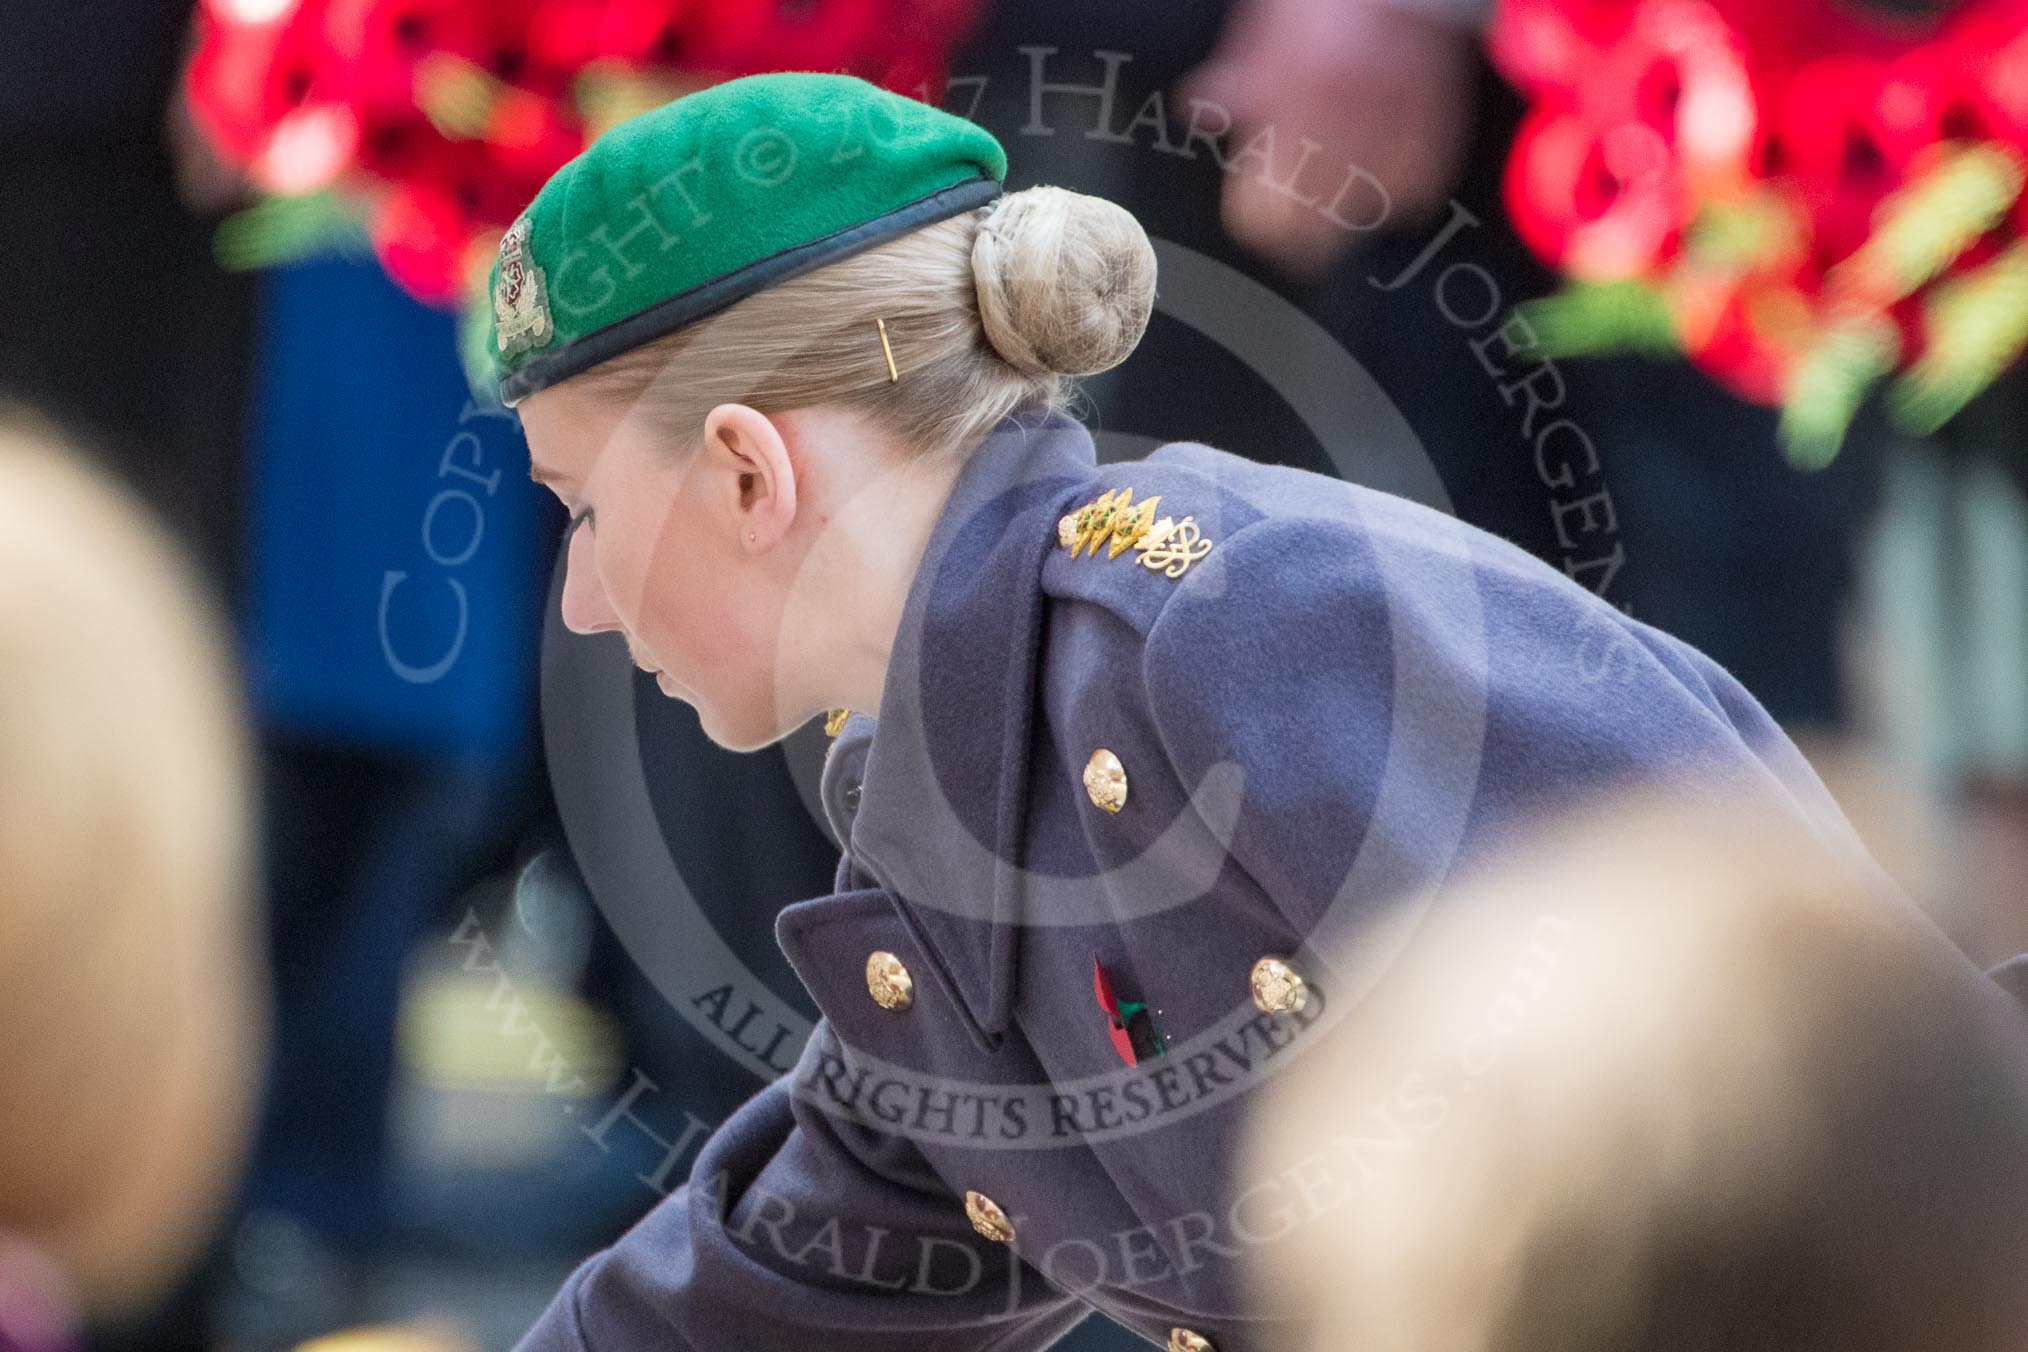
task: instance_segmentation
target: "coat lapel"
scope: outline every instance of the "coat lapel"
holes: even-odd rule
[[[1084,426],[1054,412],[1037,421],[1003,420],[971,455],[938,519],[910,592],[894,645],[849,845],[853,858],[895,896],[913,933],[941,970],[934,974],[975,1025],[971,1031],[984,1050],[997,1050],[1015,1002],[1032,729],[1043,610],[1040,573],[1061,516],[1090,488],[1096,452]]]

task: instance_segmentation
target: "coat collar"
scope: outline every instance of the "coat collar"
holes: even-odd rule
[[[907,597],[889,663],[878,721],[857,720],[845,737],[873,730],[848,844],[853,858],[900,901],[900,909],[959,1007],[970,1013],[980,1046],[994,1051],[1011,1015],[1024,880],[1024,842],[1043,606],[1040,568],[1057,539],[1056,522],[1090,486],[1097,460],[1088,430],[1066,414],[1004,418],[971,454],[942,509]]]

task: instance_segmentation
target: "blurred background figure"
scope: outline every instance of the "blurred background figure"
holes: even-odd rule
[[[1243,145],[1269,128],[1288,168],[1300,162],[1304,141],[1317,147],[1308,156],[1338,173],[1355,164],[1367,173],[1358,204],[1334,202],[1332,212],[1302,201],[1327,175],[1297,192],[1294,175],[1240,173],[1229,175],[1220,195],[1222,221],[1231,237],[1293,277],[1320,278],[1369,230],[1427,228],[1444,214],[1478,139],[1473,127],[1485,103],[1476,87],[1479,30],[1491,12],[1493,0],[1237,0],[1215,48],[1184,82],[1183,93],[1216,105],[1230,115],[1234,145]]]
[[[1648,803],[1556,831],[1429,917],[1369,997],[1272,1091],[1257,1119],[1258,1216],[1275,1216],[1272,1241],[1258,1251],[1263,1300],[1299,1302],[1315,1321],[1307,1350],[1385,1348],[1392,1352],[1648,1352],[1716,1348],[1801,1352],[2001,1352],[2028,1337],[2028,1016],[1917,915],[1860,883],[1810,835],[1751,804]]]
[[[72,1317],[113,1325],[149,1309],[204,1252],[238,1171],[255,1107],[265,1008],[253,898],[248,747],[221,621],[167,535],[126,495],[40,434],[0,421],[0,496],[9,520],[0,537],[0,1035],[9,1051],[0,1066],[0,1347],[56,1352],[75,1347]]]
[[[156,512],[216,583],[231,584],[241,562],[242,414],[255,280],[219,266],[212,235],[238,187],[233,175],[223,174],[172,96],[188,41],[190,0],[95,0],[82,7],[57,0],[18,0],[7,7],[7,38],[0,45],[0,304],[0,397],[27,403],[79,433]]]
[[[1998,382],[1934,437],[1900,439],[1887,465],[1883,509],[1865,564],[1873,596],[1870,678],[1886,708],[1882,726],[1894,763],[1929,796],[1946,807],[1944,845],[1953,867],[1940,875],[1960,897],[1953,903],[1972,951],[1988,962],[2028,948],[2028,683],[2028,447],[2018,432],[2028,411],[2028,376],[2017,370]]]

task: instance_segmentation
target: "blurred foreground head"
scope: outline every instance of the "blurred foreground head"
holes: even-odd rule
[[[0,1235],[52,1259],[91,1316],[119,1317],[153,1298],[197,1254],[240,1162],[259,1062],[258,970],[250,925],[247,756],[222,634],[175,550],[127,498],[40,435],[0,416],[0,871]]]
[[[1305,1218],[1255,1253],[1261,1298],[1297,1306],[1316,1321],[1306,1352],[1991,1352],[2028,1347],[2028,1017],[1901,903],[1872,894],[1776,811],[1652,803],[1561,830],[1429,915],[1383,984],[1270,1093],[1256,1121],[1251,1158],[1265,1211],[1270,1196]]]

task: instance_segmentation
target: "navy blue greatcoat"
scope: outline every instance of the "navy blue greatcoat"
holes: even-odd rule
[[[787,908],[776,935],[824,1015],[795,1069],[747,1103],[703,1148],[688,1184],[575,1274],[522,1347],[529,1352],[881,1352],[1044,1348],[1094,1308],[1168,1348],[1241,1352],[1285,1346],[1273,1312],[1251,1308],[1239,1282],[1246,1251],[1343,1197],[1345,1173],[1241,1183],[1235,1155],[1250,1088],[1299,1058],[1317,1030],[1355,1007],[1446,879],[1508,842],[1536,813],[1658,776],[1759,789],[1847,844],[1845,823],[1790,743],[1723,669],[1501,541],[1402,499],[1186,443],[1101,468],[1084,427],[1060,414],[1004,421],[971,456],[939,520],[905,608],[877,719],[853,716],[830,750],[821,795],[846,847],[833,894]],[[1429,1128],[1441,1107],[1429,1090],[1406,1090],[1373,1127],[1391,1149]]]

